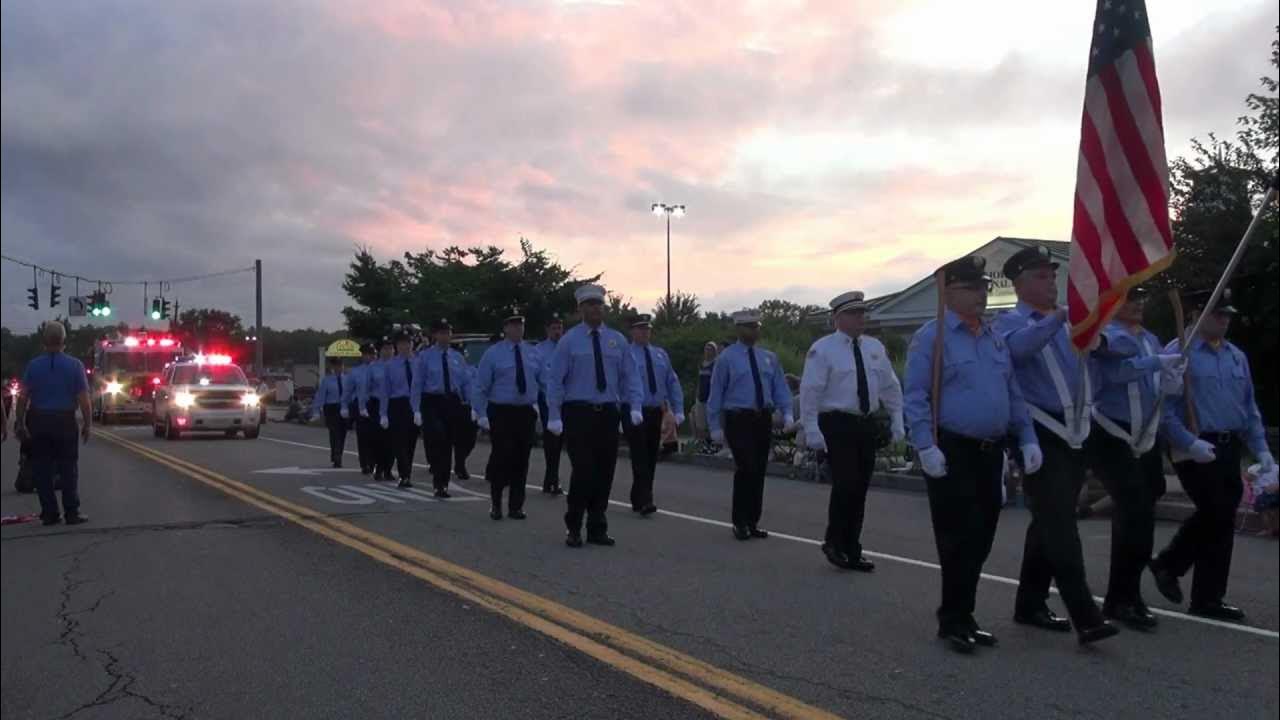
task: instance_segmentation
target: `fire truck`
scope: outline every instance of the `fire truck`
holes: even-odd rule
[[[181,343],[167,334],[144,330],[113,332],[95,346],[91,368],[94,416],[104,425],[127,420],[150,423],[155,389],[160,385],[162,371],[184,353]]]

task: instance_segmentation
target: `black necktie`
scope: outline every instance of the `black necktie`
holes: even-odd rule
[[[757,409],[764,409],[764,399],[763,388],[759,369],[753,348],[749,346],[746,348],[748,354],[754,387],[756,406]]]
[[[657,386],[650,347],[647,344],[644,349],[646,364],[646,369],[649,393],[656,396],[657,392]]]
[[[869,388],[863,357],[858,339],[854,338],[852,343],[856,367],[857,391],[859,399],[859,411],[864,415],[868,414],[870,410],[869,393]]]
[[[404,360],[404,364],[406,375],[406,381],[409,386],[412,382],[412,372],[410,360],[407,357],[402,360]]]
[[[342,376],[337,374],[337,382],[339,394],[339,401],[340,403],[343,392],[342,381]]]
[[[515,360],[516,382],[518,393],[523,396],[527,391],[527,382],[525,377],[524,366],[521,350],[519,344],[514,345]]]
[[[444,391],[446,395],[452,393],[452,389],[449,366],[448,359],[448,349],[441,353],[441,365],[443,377]]]
[[[606,379],[599,334],[599,330],[591,330],[596,381],[596,387],[599,392],[604,392],[607,387]]]

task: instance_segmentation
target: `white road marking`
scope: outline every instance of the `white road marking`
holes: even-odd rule
[[[323,473],[338,473],[359,472],[359,468],[304,468],[297,466],[282,467],[263,469],[251,471],[255,474],[299,475],[304,476],[314,476]]]
[[[1150,612],[1161,616],[1220,628],[1271,639],[1280,639],[1280,632],[1252,626],[1225,622],[1153,607]],[[863,554],[873,558],[934,570],[942,570],[937,563],[885,553],[863,550]],[[722,528],[732,528],[731,523],[694,515],[659,509],[658,514]],[[778,532],[770,530],[771,537],[814,546],[821,546],[823,541]],[[1015,587],[1020,583],[1017,579],[985,573],[979,576],[984,580]],[[328,451],[328,447],[261,436],[263,440],[319,450]],[[630,508],[630,503],[610,499],[610,505]],[[528,489],[541,490],[541,485],[527,484]],[[458,490],[476,495],[482,495],[459,486]],[[483,475],[471,474],[473,479],[484,479]],[[1049,592],[1057,594],[1057,587],[1051,587]],[[1104,598],[1095,596],[1095,601],[1102,603]],[[355,451],[345,451],[350,455],[356,455]],[[427,467],[416,463],[414,467]]]

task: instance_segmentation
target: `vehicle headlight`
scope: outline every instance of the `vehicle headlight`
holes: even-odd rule
[[[191,408],[195,403],[195,396],[188,392],[180,392],[175,394],[174,401],[179,408]]]
[[[123,385],[117,381],[111,381],[106,384],[106,392],[113,395],[118,394],[123,391]]]
[[[245,393],[242,397],[242,403],[247,407],[255,407],[259,405],[260,399],[256,393]]]

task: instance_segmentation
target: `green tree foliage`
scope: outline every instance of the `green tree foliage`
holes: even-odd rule
[[[194,308],[182,311],[169,330],[176,336],[187,350],[230,350],[244,346],[246,332],[240,317],[229,312],[210,308]]]
[[[653,323],[656,328],[660,329],[679,326],[700,319],[700,302],[695,294],[677,291],[669,298],[664,296],[658,300],[653,315]]]

